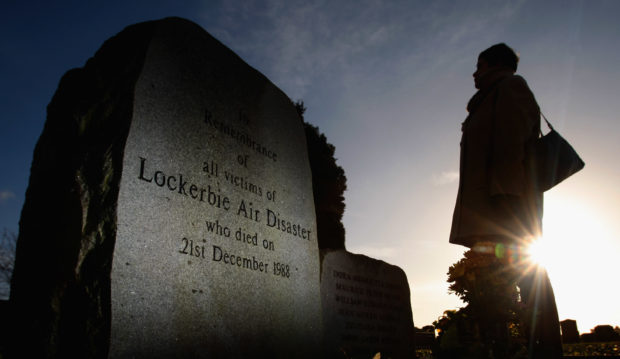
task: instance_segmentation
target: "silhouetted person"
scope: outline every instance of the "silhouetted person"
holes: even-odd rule
[[[502,43],[493,46],[480,53],[473,77],[477,91],[468,104],[469,115],[462,125],[459,186],[449,243],[459,244],[475,250],[481,245],[502,245],[515,248],[523,248],[541,233],[543,194],[535,188],[528,165],[529,161],[528,150],[540,134],[540,111],[534,96],[523,78],[515,74],[517,69],[518,57],[512,49]],[[537,314],[537,318],[527,318],[526,322],[530,328],[529,354],[537,358],[560,358],[562,351],[558,316],[553,292],[546,273],[541,267],[527,272],[519,283],[522,300]]]

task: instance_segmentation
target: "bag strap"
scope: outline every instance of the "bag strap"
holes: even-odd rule
[[[555,131],[553,127],[542,112],[541,110],[540,113],[541,115],[545,121],[547,125],[551,131]],[[542,130],[540,130],[540,134],[542,135]]]

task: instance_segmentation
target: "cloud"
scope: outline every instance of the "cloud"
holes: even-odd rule
[[[401,1],[361,0],[357,1],[301,0],[282,1],[276,0],[252,0],[241,2],[224,2],[209,6],[201,17],[204,27],[229,46],[251,65],[263,73],[293,98],[301,98],[315,90],[315,84],[329,84],[342,92],[351,91],[369,85],[395,87],[401,82],[410,83],[412,77],[433,77],[433,71],[444,71],[458,61],[475,61],[472,48],[479,52],[480,43],[489,44],[497,37],[496,31],[487,31],[494,23],[503,24],[522,8],[523,0],[513,1],[506,5],[489,7],[481,0],[475,0],[477,11],[471,11],[472,4],[438,1],[427,5],[415,2]]]
[[[433,174],[431,181],[432,181],[433,185],[437,186],[441,186],[450,184],[458,182],[459,177],[459,173],[456,171],[445,171],[438,174]]]
[[[15,197],[15,195],[13,192],[9,191],[0,191],[0,203],[1,203]]]
[[[221,13],[216,21],[204,19],[211,31],[251,64],[266,75],[292,97],[304,97],[315,83],[341,84],[345,89],[355,88],[360,80],[384,72],[399,56],[384,53],[388,45],[401,44],[395,47],[407,52],[411,51],[409,42],[402,39],[411,39],[411,30],[402,26],[411,23],[411,6],[404,4],[386,4],[376,0],[362,0],[358,2],[332,2],[327,0],[282,2],[277,0],[259,2],[227,3],[220,8]]]

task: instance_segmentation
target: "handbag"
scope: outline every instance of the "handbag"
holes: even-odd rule
[[[541,134],[534,144],[534,178],[537,189],[543,192],[550,189],[582,169],[586,165],[574,149],[553,127],[542,112],[541,114],[550,130],[546,135]]]

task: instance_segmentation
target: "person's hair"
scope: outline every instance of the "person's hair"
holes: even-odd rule
[[[483,59],[487,62],[489,66],[504,66],[510,68],[514,72],[516,72],[519,59],[518,54],[511,48],[504,43],[500,43],[494,45],[483,51],[479,54],[479,58]]]

